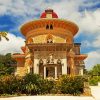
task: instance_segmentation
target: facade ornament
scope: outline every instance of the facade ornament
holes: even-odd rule
[[[75,54],[73,50],[74,49],[70,49],[69,53],[68,54],[69,58],[69,62],[71,70],[71,75],[75,75],[75,67],[74,58]]]
[[[70,49],[70,50],[68,54],[69,57],[74,57],[75,54],[73,50],[74,49]]]
[[[49,57],[50,63],[54,63],[53,54],[49,54]]]
[[[61,60],[59,58],[57,61],[57,64],[61,64]]]
[[[50,34],[48,34],[46,38],[48,44],[49,43],[53,43],[53,36]]]
[[[53,54],[49,54],[49,57],[47,59],[47,63],[49,64],[53,64],[54,62]]]
[[[39,61],[39,66],[43,65],[43,60],[41,58]]]

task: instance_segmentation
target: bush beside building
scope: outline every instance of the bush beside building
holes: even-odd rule
[[[11,75],[7,76],[4,76],[0,77],[0,95],[7,94],[13,95],[15,94],[19,95],[20,94],[33,95],[37,95],[52,94],[63,94],[78,95],[83,93],[84,86],[84,82],[86,81],[84,77],[80,76],[76,76],[72,77],[68,76],[65,75],[61,76],[59,80],[48,79],[44,79],[39,76],[40,75],[34,74],[27,74],[27,75],[23,77],[19,77],[15,76],[17,77]]]

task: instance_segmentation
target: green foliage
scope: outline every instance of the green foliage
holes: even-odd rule
[[[7,36],[8,32],[3,31],[1,32],[0,33],[0,40],[1,42],[1,37],[4,37],[8,42],[9,40],[9,38]]]
[[[21,78],[13,76],[14,75],[6,75],[8,76],[4,76],[0,77],[0,94],[12,94],[19,93],[20,92],[21,84]]]
[[[98,82],[100,82],[100,76],[92,76],[94,77],[90,77],[89,82],[90,85],[98,85]]]
[[[65,94],[70,94],[77,95],[78,94],[83,93],[84,83],[86,81],[83,77],[79,76],[70,77],[70,76],[63,75],[60,80],[61,81],[61,85],[60,89],[61,87],[61,92]]]
[[[38,94],[39,90],[39,89],[37,85],[30,82],[31,83],[26,84],[25,87],[27,94]]]
[[[86,80],[81,76],[69,77],[71,76],[63,75],[59,80],[45,79],[41,78],[39,75],[35,74],[27,74],[26,76],[22,77],[15,76],[11,75],[4,76],[0,76],[0,94],[24,94],[31,95],[46,94],[56,94],[58,93],[63,94],[61,93],[66,94],[68,94],[77,95],[81,93],[83,93],[83,87],[84,89],[83,85]]]
[[[32,95],[39,94],[41,92],[40,87],[43,87],[41,86],[42,84],[42,78],[37,74],[27,74],[27,75],[23,77],[23,81],[22,86],[23,84],[23,90],[26,91],[27,94],[34,94]]]
[[[42,94],[52,93],[52,91],[55,85],[55,81],[51,79],[50,80],[46,79],[45,79],[43,80],[42,80],[41,93]]]
[[[98,64],[94,66],[92,70],[94,76],[95,75],[100,76],[100,64]]]
[[[100,76],[100,64],[98,64],[94,66],[88,73],[88,75],[93,76]]]
[[[100,64],[95,65],[88,73],[89,79],[89,84],[92,85],[97,85],[98,83],[99,81],[100,83]]]
[[[9,75],[14,73],[15,68],[16,67],[12,65],[15,65],[16,61],[11,58],[11,53],[9,53],[5,55],[0,55],[0,77],[1,75],[5,75],[9,74]]]
[[[26,91],[27,94],[33,94],[31,95],[42,94],[51,93],[51,91],[54,85],[54,80],[51,80],[43,79],[37,74],[28,74],[24,77],[23,78],[23,85],[24,89],[23,87],[24,91]]]

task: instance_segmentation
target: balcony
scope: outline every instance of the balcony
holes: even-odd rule
[[[73,46],[73,44],[59,43],[35,43],[33,44],[25,44],[29,47],[30,51],[69,51]]]

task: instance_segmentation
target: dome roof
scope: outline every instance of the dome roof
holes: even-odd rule
[[[51,9],[46,9],[48,10],[44,10],[46,11],[42,13],[40,17],[41,18],[46,18],[46,15],[49,14],[47,13],[52,14],[52,18],[58,18],[58,15]]]

